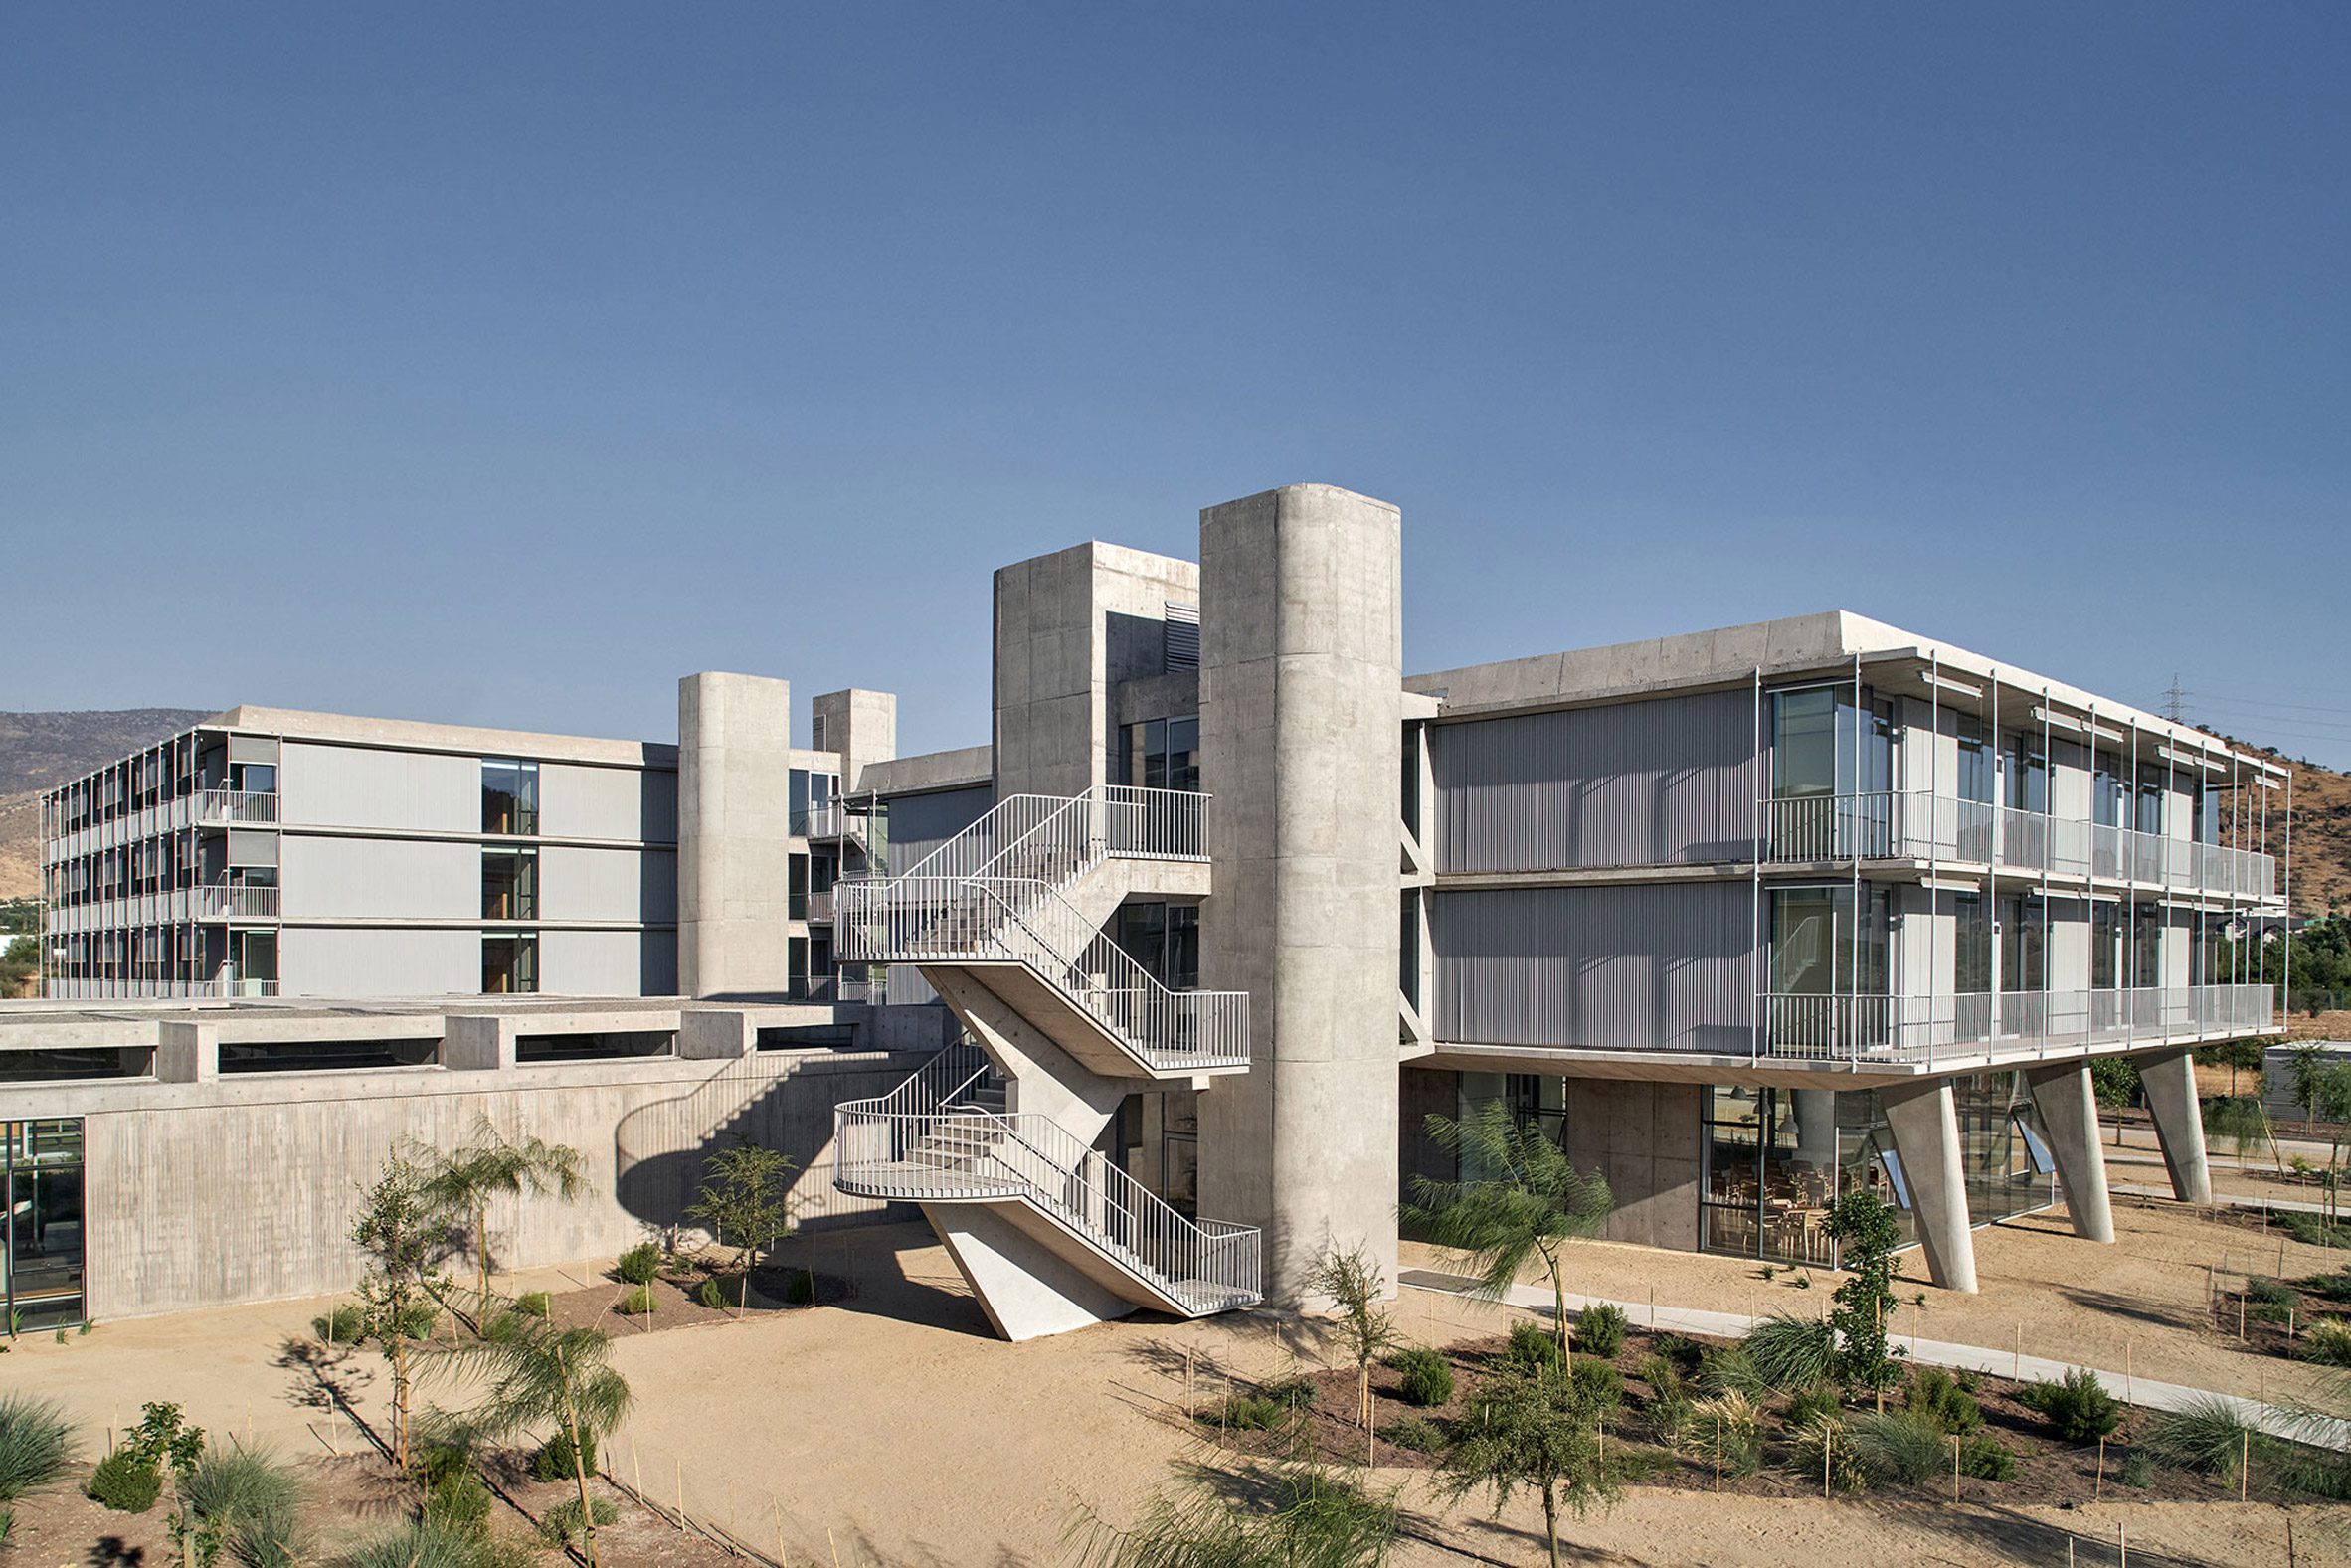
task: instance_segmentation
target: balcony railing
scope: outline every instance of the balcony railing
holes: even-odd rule
[[[1772,1058],[1854,1065],[1928,1064],[1947,1059],[2042,1055],[2074,1047],[2229,1038],[2275,1030],[2274,991],[2259,984],[1899,996],[1873,994],[1773,994],[1762,998],[1761,1055]]]
[[[202,825],[240,825],[272,826],[279,822],[279,796],[273,791],[256,791],[215,788],[201,791],[195,798],[196,821]]]
[[[271,885],[245,885],[222,883],[197,884],[191,891],[192,919],[205,921],[255,919],[271,920],[278,918],[280,906],[280,888]]]
[[[1939,860],[1982,865],[2032,874],[2097,879],[2258,899],[2274,896],[2277,859],[2268,854],[1918,791],[1776,797],[1758,803],[1758,832],[1766,861],[1813,862],[1860,859]]]

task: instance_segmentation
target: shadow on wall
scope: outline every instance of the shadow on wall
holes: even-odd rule
[[[797,1227],[808,1232],[901,1217],[890,1205],[842,1195],[831,1186],[834,1102],[881,1094],[905,1077],[903,1067],[879,1067],[871,1072],[812,1071],[807,1061],[752,1054],[721,1063],[717,1071],[686,1094],[642,1106],[624,1116],[614,1132],[615,1193],[621,1208],[644,1225],[664,1230],[689,1225],[685,1213],[705,1177],[710,1157],[739,1139],[781,1151],[795,1163],[788,1176],[787,1199]]]

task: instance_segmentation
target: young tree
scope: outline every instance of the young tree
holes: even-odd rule
[[[486,1439],[501,1439],[531,1428],[555,1425],[568,1438],[588,1568],[596,1568],[595,1509],[588,1488],[587,1451],[593,1443],[610,1435],[626,1417],[633,1398],[625,1377],[610,1365],[610,1339],[594,1327],[564,1329],[512,1311],[488,1324],[478,1340],[433,1351],[435,1369],[479,1376],[489,1384],[479,1403],[465,1414],[466,1429]]]
[[[487,1211],[495,1198],[553,1195],[568,1203],[583,1191],[584,1157],[578,1149],[545,1142],[533,1135],[514,1140],[504,1136],[486,1115],[476,1120],[472,1141],[458,1149],[435,1153],[426,1182],[427,1196],[465,1223],[469,1246],[478,1264],[478,1324],[486,1325],[489,1318],[491,1259]]]
[[[1456,1424],[1444,1454],[1440,1491],[1452,1502],[1480,1489],[1490,1490],[1497,1514],[1521,1487],[1536,1489],[1542,1501],[1551,1568],[1560,1565],[1558,1518],[1562,1501],[1579,1516],[1594,1504],[1611,1505],[1622,1493],[1622,1462],[1604,1451],[1597,1429],[1602,1410],[1590,1386],[1577,1379],[1534,1373],[1505,1364],[1481,1385],[1479,1407]]]
[[[1889,1326],[1898,1306],[1893,1287],[1900,1272],[1894,1255],[1902,1238],[1897,1214],[1871,1189],[1857,1186],[1834,1201],[1828,1208],[1825,1226],[1828,1235],[1840,1244],[1842,1266],[1850,1276],[1834,1293],[1829,1321],[1838,1338],[1837,1371],[1849,1386],[1880,1396],[1899,1379],[1899,1348],[1889,1348]]]
[[[1360,1246],[1342,1253],[1334,1246],[1327,1249],[1306,1274],[1302,1283],[1309,1293],[1329,1298],[1338,1311],[1337,1332],[1358,1368],[1357,1422],[1366,1429],[1371,1425],[1372,1405],[1369,1368],[1380,1355],[1402,1344],[1389,1313],[1380,1306],[1385,1283],[1377,1266]]]
[[[450,1247],[446,1209],[428,1193],[426,1172],[416,1160],[396,1150],[375,1183],[364,1190],[361,1210],[353,1225],[352,1240],[368,1262],[358,1289],[361,1335],[375,1343],[391,1364],[393,1379],[393,1459],[403,1471],[409,1466],[413,1400],[412,1340],[429,1334],[433,1312],[447,1283],[437,1264]]]
[[[698,1201],[686,1209],[687,1216],[710,1225],[718,1245],[736,1247],[739,1273],[738,1307],[747,1306],[748,1282],[761,1247],[770,1247],[791,1234],[786,1176],[798,1163],[780,1152],[740,1139],[711,1157],[706,1180],[698,1190]]]
[[[1596,1234],[1613,1208],[1613,1194],[1601,1174],[1576,1172],[1559,1145],[1539,1129],[1519,1127],[1506,1106],[1498,1101],[1459,1121],[1433,1115],[1426,1120],[1427,1135],[1459,1158],[1460,1178],[1449,1182],[1415,1174],[1410,1185],[1413,1201],[1402,1208],[1402,1217],[1435,1244],[1468,1255],[1479,1275],[1479,1293],[1499,1301],[1533,1259],[1542,1260],[1554,1292],[1554,1336],[1564,1363],[1570,1342],[1561,1257],[1566,1242]]]
[[[182,1568],[208,1568],[217,1558],[225,1535],[224,1522],[200,1519],[186,1502],[187,1484],[200,1463],[207,1443],[204,1431],[185,1422],[178,1403],[152,1402],[142,1405],[140,1423],[124,1435],[121,1448],[164,1481],[167,1488],[167,1533],[177,1551]]]

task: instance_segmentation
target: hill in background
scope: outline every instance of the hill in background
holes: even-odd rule
[[[155,708],[113,711],[0,712],[0,898],[30,897],[39,893],[39,794],[180,731],[216,711]]]

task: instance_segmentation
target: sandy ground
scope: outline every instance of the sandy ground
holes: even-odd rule
[[[1066,1533],[1084,1508],[1123,1522],[1151,1490],[1207,1454],[1181,1421],[1187,1353],[1203,1396],[1224,1372],[1259,1378],[1324,1356],[1308,1330],[1263,1313],[1189,1323],[1144,1318],[1019,1346],[995,1341],[945,1255],[919,1226],[837,1233],[806,1244],[805,1261],[848,1279],[854,1296],[835,1305],[623,1337],[616,1356],[637,1391],[637,1413],[605,1452],[616,1478],[723,1527],[772,1557],[780,1540],[795,1564],[1045,1564],[1071,1560]],[[2117,1525],[2127,1522],[2133,1563],[2284,1563],[2287,1512],[2272,1506],[2110,1501],[2078,1509],[1739,1499],[1636,1489],[1619,1509],[1574,1524],[1578,1563],[1647,1564],[2065,1563],[2069,1534],[2081,1564],[2109,1561]],[[2199,1250],[2213,1249],[2219,1229],[2182,1212],[2123,1209],[2123,1242],[2085,1271],[2086,1245],[2040,1221],[1979,1234],[1985,1294],[1974,1302],[1930,1292],[1925,1332],[2003,1344],[2018,1320],[2047,1354],[2062,1342],[2096,1360],[2129,1329],[2148,1374],[2257,1392],[2291,1370],[2206,1342],[2174,1320],[2201,1297]],[[59,1396],[96,1430],[134,1417],[140,1399],[172,1398],[215,1431],[251,1432],[294,1455],[352,1446],[320,1413],[315,1377],[280,1349],[317,1308],[307,1302],[109,1324],[64,1345],[29,1338],[0,1360],[0,1385]],[[1578,1249],[1578,1284],[1629,1298],[1742,1310],[1754,1282],[1751,1265],[1592,1244]],[[1476,1504],[1443,1515],[1423,1490],[1406,1489],[1412,1530],[1396,1560],[1411,1565],[1463,1562],[1427,1537],[1503,1564],[1539,1561],[1538,1511],[1522,1502],[1494,1521]],[[1492,1334],[1508,1317],[1499,1308],[1408,1291],[1396,1307],[1408,1335],[1433,1342]],[[2342,1512],[2294,1509],[2298,1563],[2351,1563]],[[363,1410],[381,1411],[381,1364],[360,1356],[342,1374]],[[1830,1279],[1804,1294],[1774,1287],[1764,1304],[1820,1308]],[[1425,1479],[1397,1470],[1384,1482],[1417,1489]],[[2024,1278],[2034,1270],[2076,1283],[2052,1287]],[[547,1270],[514,1285],[563,1283]]]

